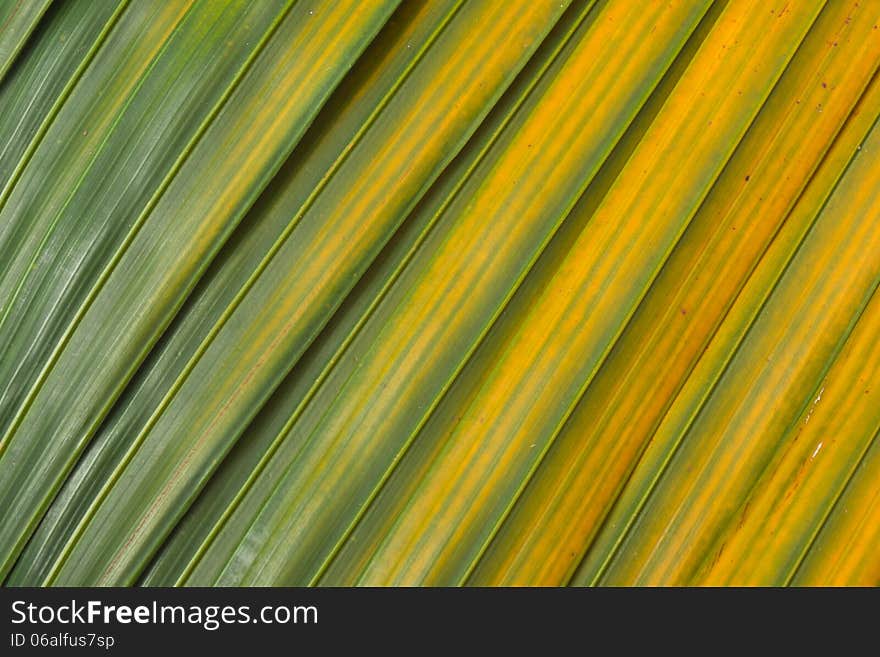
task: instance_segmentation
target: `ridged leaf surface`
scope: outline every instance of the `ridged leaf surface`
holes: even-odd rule
[[[880,300],[880,1],[629,0],[265,0],[59,0],[3,1],[0,10],[0,576],[5,585],[880,585]]]

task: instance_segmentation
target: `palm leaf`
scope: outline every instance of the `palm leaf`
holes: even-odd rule
[[[35,0],[31,2],[19,0],[5,2],[0,8],[0,80],[9,69],[13,61],[22,49],[43,15],[49,7],[51,0]]]
[[[0,575],[7,585],[672,584],[879,584],[877,472],[880,243],[880,80],[880,6],[871,2],[794,2],[777,8],[759,0],[500,2],[487,0],[138,2],[69,0],[0,8],[0,373]]]

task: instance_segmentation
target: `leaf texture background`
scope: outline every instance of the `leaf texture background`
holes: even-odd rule
[[[769,2],[754,0],[265,0],[170,0],[2,0],[0,10],[0,573],[4,585],[880,585],[880,78],[880,0]]]

